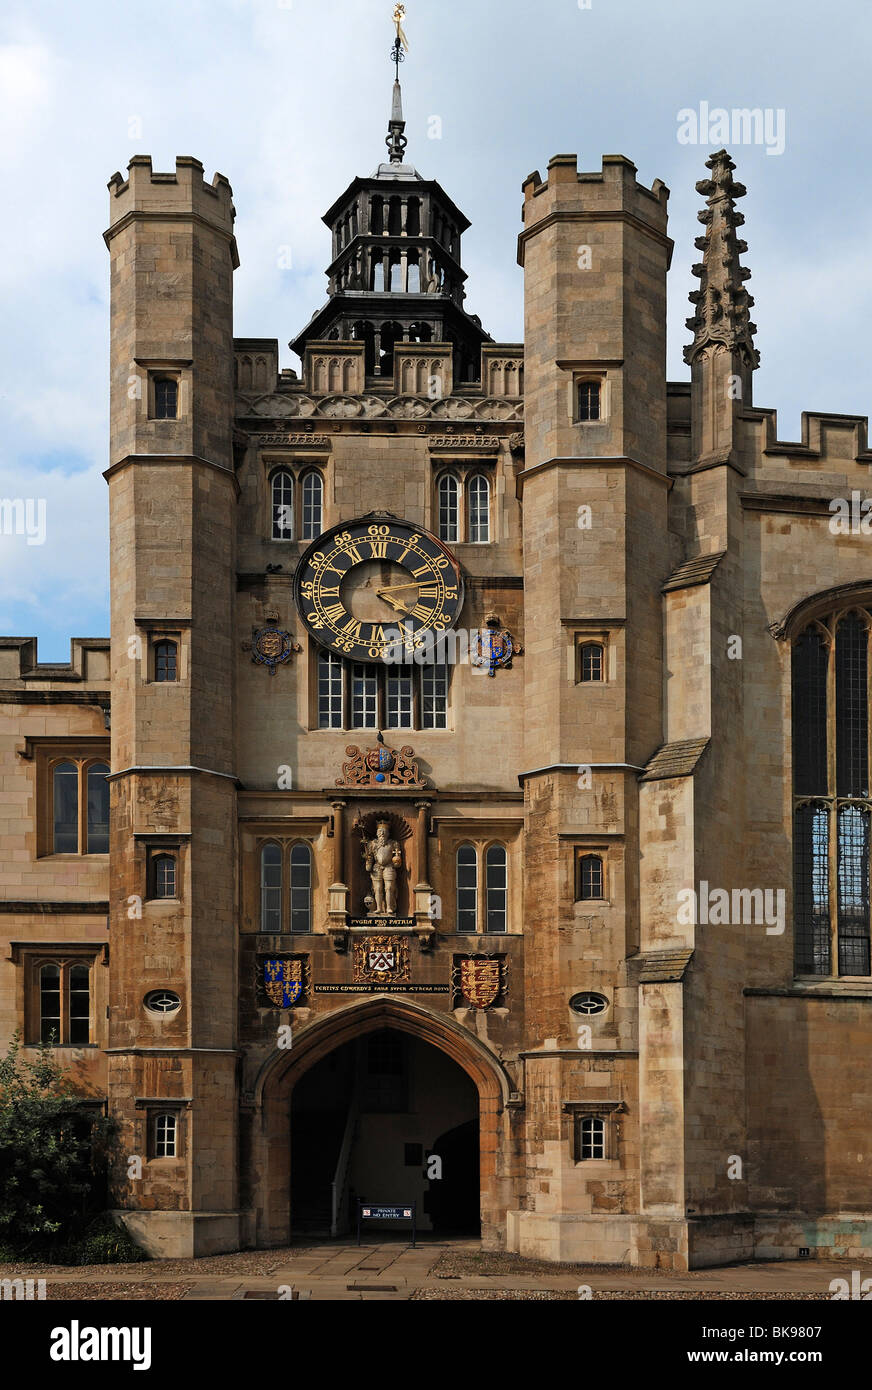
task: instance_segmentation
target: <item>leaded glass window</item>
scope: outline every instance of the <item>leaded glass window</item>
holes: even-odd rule
[[[870,818],[872,814],[869,781],[869,615],[863,610],[831,613],[812,622],[794,641],[792,651],[792,741],[794,812],[794,893],[795,964],[798,975],[831,976],[870,976]]]

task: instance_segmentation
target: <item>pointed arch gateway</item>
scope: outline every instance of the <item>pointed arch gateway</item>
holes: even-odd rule
[[[507,1104],[514,1085],[499,1060],[477,1038],[448,1015],[438,1013],[406,998],[379,995],[335,1010],[294,1035],[291,1050],[276,1049],[261,1069],[254,1088],[251,1140],[252,1204],[256,1214],[256,1244],[260,1247],[287,1243],[292,1237],[290,1213],[291,1185],[291,1100],[294,1087],[315,1064],[344,1044],[383,1030],[396,1030],[433,1046],[454,1061],[474,1083],[479,1099],[481,1228],[483,1241],[492,1247],[505,1244],[506,1209],[509,1204],[508,1183],[499,1180],[501,1174],[513,1171],[505,1147],[509,1142]]]

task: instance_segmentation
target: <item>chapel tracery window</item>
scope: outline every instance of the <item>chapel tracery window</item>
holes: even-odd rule
[[[872,819],[869,780],[869,707],[870,615],[864,608],[833,612],[810,623],[794,641],[792,651],[792,726],[794,817],[794,907],[796,971],[799,976],[870,976],[870,823]]]

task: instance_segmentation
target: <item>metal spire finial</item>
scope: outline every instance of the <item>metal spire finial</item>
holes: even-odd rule
[[[396,29],[396,38],[391,51],[391,60],[395,63],[396,76],[394,86],[391,117],[389,123],[389,131],[386,142],[392,164],[402,164],[408,142],[405,133],[405,121],[403,116],[401,87],[399,81],[399,66],[404,60],[409,47],[403,27],[405,16],[405,5],[398,3],[394,6],[393,19]]]

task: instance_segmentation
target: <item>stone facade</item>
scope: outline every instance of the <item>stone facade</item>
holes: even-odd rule
[[[442,190],[404,162],[396,91],[390,163],[351,185],[326,216],[333,240],[328,301],[294,342],[303,372],[279,371],[275,339],[232,339],[233,211],[229,184],[186,157],[165,175],[140,156],[110,182],[112,643],[74,641],[70,667],[39,665],[34,639],[0,639],[4,844],[0,1034],[39,1039],[41,965],[90,966],[88,1045],[65,1030],[61,1050],[83,1092],[119,1118],[125,1158],[115,1180],[117,1211],[152,1252],[180,1256],[285,1242],[294,1235],[294,1088],[344,1046],[411,1037],[410,1057],[434,1047],[468,1076],[478,1092],[481,1229],[485,1244],[547,1259],[637,1263],[679,1269],[746,1258],[862,1253],[872,1242],[862,1125],[871,1097],[869,976],[797,975],[794,947],[791,647],[811,618],[872,600],[865,534],[834,535],[829,501],[863,489],[869,461],[865,419],[805,415],[802,444],[778,442],[774,413],[752,405],[754,347],[731,162],[723,151],[709,160],[688,384],[666,382],[667,188],[643,188],[629,159],[609,155],[594,174],[563,154],[524,182],[525,344],[495,344],[465,308],[460,241],[468,222]],[[354,718],[368,672],[343,670],[331,712],[317,632],[293,594],[297,567],[327,533],[380,516],[443,542],[463,577],[462,634],[510,633],[515,659],[490,673],[463,658],[452,667],[440,718],[429,717],[417,667],[408,723],[391,710],[386,662],[372,663],[372,714]],[[111,764],[109,853],[56,853],[53,778],[62,762],[78,767],[82,837],[87,835],[88,768],[101,758]],[[397,919],[366,919],[369,882],[360,852],[362,817],[368,835],[383,816],[401,847]],[[681,914],[682,893],[784,890],[784,930]],[[346,1223],[358,1093],[324,1154]],[[297,997],[264,995],[264,959],[287,961]],[[463,995],[463,959],[500,984],[492,999]],[[478,896],[460,895],[458,851],[474,850]],[[391,1122],[384,1135],[432,1138],[420,1117]],[[392,594],[398,578],[373,570],[363,590]],[[391,963],[364,982],[373,937]],[[439,485],[448,473],[456,480],[457,530]],[[418,1104],[443,1062],[416,1072]],[[155,1124],[169,1115],[175,1144],[163,1153]],[[281,887],[265,877],[267,848],[277,849]],[[378,1146],[377,1106],[366,1118],[367,1152]],[[164,990],[178,997],[165,1012],[144,1002]],[[463,1104],[441,1095],[439,1115],[464,1115]],[[156,887],[169,861],[172,893]],[[160,676],[170,643],[174,679]]]

